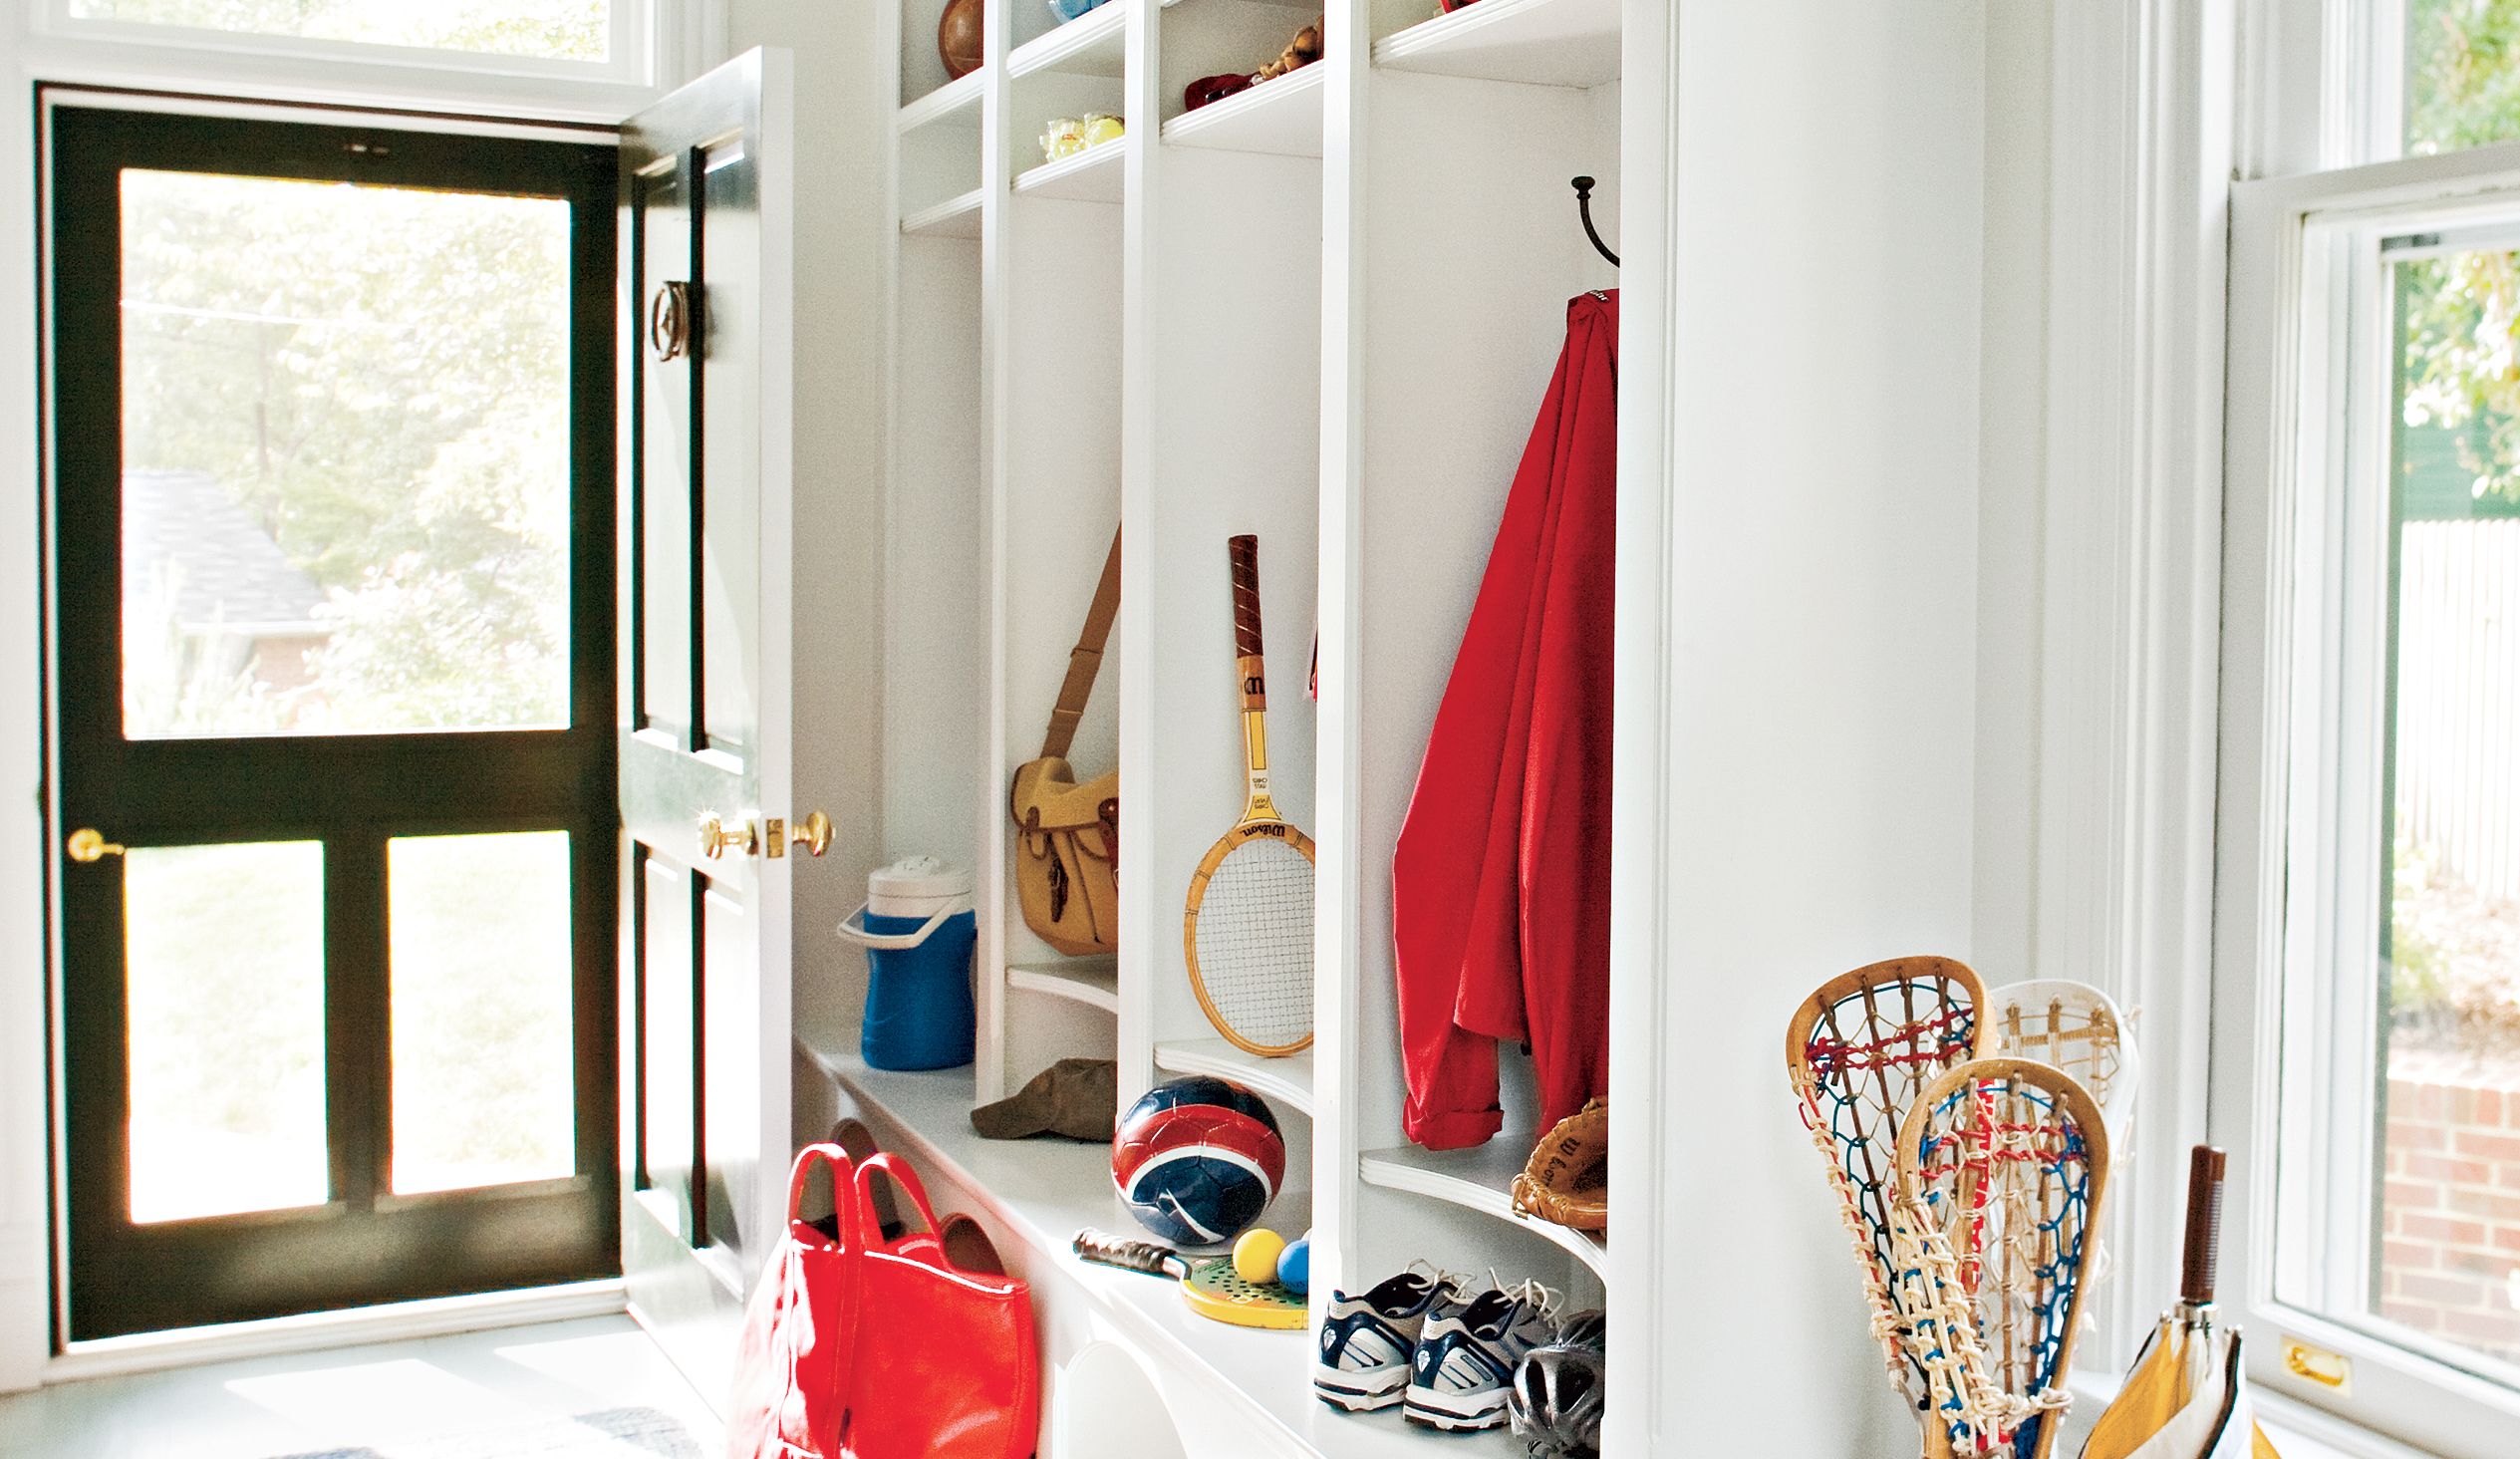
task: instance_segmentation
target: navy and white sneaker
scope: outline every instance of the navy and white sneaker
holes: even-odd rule
[[[1429,1313],[1446,1306],[1458,1308],[1458,1290],[1466,1280],[1419,1263],[1353,1299],[1335,1290],[1319,1331],[1314,1383],[1316,1395],[1331,1406],[1354,1412],[1380,1410],[1401,1403],[1411,1378],[1411,1362]]]
[[[1487,1290],[1463,1306],[1449,1306],[1426,1320],[1414,1352],[1405,1397],[1404,1417],[1413,1424],[1449,1432],[1488,1430],[1505,1425],[1513,1375],[1524,1353],[1557,1335],[1556,1296],[1537,1282],[1527,1281],[1511,1288]]]

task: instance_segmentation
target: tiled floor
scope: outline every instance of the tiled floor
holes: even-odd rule
[[[364,1450],[389,1457],[565,1454],[644,1459],[682,1452],[713,1457],[721,1444],[715,1422],[692,1388],[629,1319],[617,1315],[53,1385],[31,1394],[0,1397],[0,1454],[14,1459],[250,1459]],[[595,1429],[575,1434],[571,1417],[629,1409],[658,1410],[681,1422],[692,1444],[627,1441],[606,1444]]]

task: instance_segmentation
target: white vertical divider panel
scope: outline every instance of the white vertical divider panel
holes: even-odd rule
[[[1364,137],[1372,39],[1368,0],[1328,0],[1324,20],[1325,77],[1321,189],[1321,249],[1318,599],[1320,646],[1315,781],[1316,894],[1313,1248],[1310,1305],[1317,1324],[1333,1290],[1358,1286],[1351,1255],[1359,1246],[1360,1132],[1355,1098],[1360,1062],[1359,918],[1362,890],[1357,783],[1362,731],[1355,708],[1360,701],[1361,493],[1363,462],[1362,335],[1355,325],[1363,286],[1367,172]]]
[[[1010,220],[1009,88],[1006,58],[1013,42],[1007,4],[984,6],[980,148],[981,228],[980,259],[980,457],[985,477],[985,699],[980,760],[973,769],[980,779],[975,843],[980,855],[976,869],[978,1020],[975,1067],[975,1102],[990,1102],[1006,1094],[1005,1043],[1007,939],[1011,902],[1009,824],[999,791],[1009,761],[1007,673],[1008,555],[1008,461]]]
[[[1678,1141],[1682,1114],[1656,1097],[1668,1047],[1658,1031],[1677,1022],[1685,1001],[1665,972],[1672,956],[1664,811],[1669,795],[1667,743],[1676,685],[1668,657],[1672,633],[1670,536],[1677,333],[1669,258],[1679,200],[1675,180],[1679,108],[1673,80],[1677,29],[1669,0],[1626,0],[1622,13],[1621,181],[1617,248],[1622,253],[1618,436],[1619,470],[1611,872],[1611,1214],[1606,1288],[1622,1297],[1610,1311],[1604,1453],[1651,1454],[1659,1434],[1681,1432],[1680,1415],[1667,1412],[1663,1394],[1671,1325],[1654,1299],[1685,1281],[1686,1260],[1659,1236],[1674,1220],[1665,1207],[1682,1189],[1662,1168]]]
[[[1159,894],[1157,839],[1168,788],[1158,777],[1158,737],[1163,733],[1153,665],[1159,651],[1159,574],[1167,569],[1159,548],[1152,396],[1155,368],[1149,312],[1159,234],[1155,206],[1161,195],[1159,67],[1163,8],[1154,0],[1107,0],[1130,6],[1124,44],[1123,113],[1131,135],[1124,165],[1121,308],[1123,339],[1118,382],[1121,395],[1121,517],[1124,542],[1119,684],[1121,794],[1120,900],[1122,909],[1118,1024],[1119,1102],[1124,1109],[1154,1081],[1153,1045],[1157,1035],[1157,990],[1168,927],[1178,927]]]
[[[1786,1091],[1781,1033],[1800,999],[1828,974],[1894,953],[1967,948],[1972,925],[1973,753],[1984,5],[1954,1],[1865,8],[1831,0],[1679,0],[1670,45],[1669,304],[1670,493],[1659,540],[1624,544],[1626,561],[1662,555],[1668,590],[1657,607],[1665,676],[1657,705],[1622,704],[1623,723],[1660,730],[1622,765],[1624,788],[1649,792],[1653,865],[1622,884],[1662,900],[1657,916],[1626,908],[1623,947],[1660,946],[1659,990],[1621,1004],[1650,1019],[1651,1065],[1618,1076],[1625,1118],[1660,1121],[1637,1165],[1620,1167],[1621,1221],[1645,1222],[1655,1254],[1614,1247],[1626,1299],[1649,1331],[1623,1324],[1617,1453],[1793,1453],[1805,1459],[1881,1455],[1915,1443],[1913,1422],[1888,1387],[1825,1182]],[[1747,1398],[1784,1384],[1797,1395],[1790,1413]]]

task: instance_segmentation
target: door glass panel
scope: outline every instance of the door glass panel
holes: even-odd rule
[[[124,732],[138,738],[558,727],[568,723],[570,213],[562,200],[137,169],[122,173]]]
[[[434,0],[420,5],[409,0],[71,0],[70,13],[75,18],[186,27],[232,33],[355,42],[497,55],[597,62],[607,59],[612,0]]]
[[[131,849],[125,863],[127,1007],[131,1107],[131,1217],[140,1223],[322,1204],[329,1196],[324,1053],[324,856],[320,841]]]
[[[395,838],[388,843],[394,1149],[392,1187],[401,1195],[570,1176],[576,1171],[570,838],[565,831]]]

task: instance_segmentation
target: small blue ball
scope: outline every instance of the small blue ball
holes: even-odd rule
[[[1276,1276],[1279,1284],[1295,1296],[1305,1296],[1308,1291],[1309,1261],[1309,1233],[1286,1246],[1278,1259]]]

